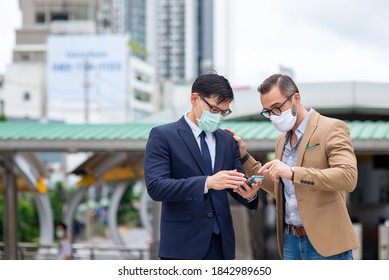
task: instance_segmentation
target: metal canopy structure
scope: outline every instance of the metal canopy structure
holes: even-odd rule
[[[118,152],[143,153],[150,130],[158,124],[130,123],[132,124],[74,124],[52,123],[43,124],[39,123],[9,123],[0,124],[0,152],[7,151],[48,151],[73,152]],[[380,154],[388,154],[389,150],[389,121],[351,121],[347,123],[350,129],[354,147],[357,153],[367,153],[372,152]],[[244,139],[249,150],[260,152],[272,152],[274,148],[274,142],[280,133],[269,122],[265,121],[249,122],[226,121],[223,126],[232,129]]]
[[[40,234],[41,244],[45,245],[52,244],[53,238],[53,227],[52,222],[53,218],[52,209],[48,197],[44,194],[48,191],[43,178],[47,176],[47,172],[43,165],[33,153],[27,152],[0,152],[0,175],[1,179],[0,186],[0,191],[4,193],[5,198],[4,205],[4,219],[5,255],[11,259],[15,259],[17,255],[17,251],[16,247],[17,241],[17,191],[24,191],[33,192],[36,206],[37,206],[39,221],[41,227]]]
[[[81,176],[81,180],[76,184],[81,187],[76,195],[69,204],[72,205],[78,205],[78,202],[73,202],[73,200],[79,201],[84,194],[84,188],[101,183],[114,183],[115,187],[111,198],[108,210],[108,226],[113,242],[119,245],[126,245],[124,241],[121,237],[118,231],[117,220],[117,213],[120,201],[128,186],[128,182],[132,180],[139,180],[144,177],[143,170],[143,153],[136,152],[132,153],[120,152],[97,152],[91,156],[75,169],[71,173]],[[72,228],[74,215],[75,211],[75,207],[69,207],[64,219],[69,228]],[[145,224],[147,222],[147,213],[141,213],[141,217]],[[70,230],[69,236],[71,239],[72,233]]]

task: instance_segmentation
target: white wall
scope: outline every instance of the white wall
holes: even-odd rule
[[[45,74],[46,69],[44,63],[18,63],[16,64],[12,64],[7,68],[5,76],[3,97],[5,104],[5,113],[7,117],[26,118],[40,118],[44,116],[44,106]],[[30,98],[28,101],[23,99],[26,93],[30,94]]]

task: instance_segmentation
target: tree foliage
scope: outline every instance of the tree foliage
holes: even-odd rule
[[[18,193],[17,205],[18,233],[18,242],[39,242],[40,229],[38,213],[35,203],[34,194],[30,193]],[[63,213],[63,209],[65,202],[65,198],[64,191],[62,186],[62,182],[57,182],[56,186],[54,190],[49,190],[47,194],[49,198],[53,213],[54,219],[54,224],[62,223]],[[4,240],[4,195],[0,195],[0,240]]]

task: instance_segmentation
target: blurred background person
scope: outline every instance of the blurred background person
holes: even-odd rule
[[[67,228],[66,224],[62,223],[61,223],[56,226],[56,229],[55,234],[59,241],[58,246],[58,252],[57,259],[60,260],[71,260],[72,258],[72,249],[70,241],[67,236]]]

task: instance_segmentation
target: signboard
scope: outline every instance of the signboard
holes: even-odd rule
[[[49,119],[59,119],[69,122],[75,122],[79,123],[86,122],[126,122],[127,86],[128,37],[124,35],[69,35],[59,36],[48,37],[47,48],[47,115]]]

